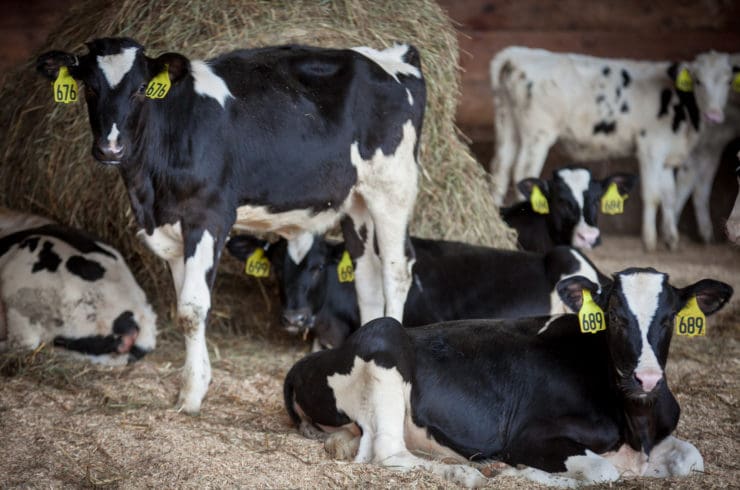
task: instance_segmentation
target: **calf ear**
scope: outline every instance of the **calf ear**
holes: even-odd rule
[[[680,309],[694,296],[696,296],[698,306],[704,314],[708,316],[714,313],[723,307],[729,300],[733,293],[733,288],[727,284],[722,282],[710,279],[703,279],[691,285],[679,290],[679,292],[682,302]]]
[[[529,200],[533,189],[537,185],[548,200],[549,198],[549,187],[547,181],[537,178],[526,178],[517,183],[517,187],[524,196],[525,200]]]
[[[593,299],[599,304],[598,291],[600,286],[583,276],[573,276],[561,280],[557,283],[556,288],[559,295],[564,304],[569,307],[572,311],[578,312],[583,304],[583,289],[589,290]]]
[[[188,74],[190,65],[189,60],[183,55],[176,53],[165,53],[155,59],[148,59],[150,78],[155,76],[164,70],[165,66],[167,66],[170,81],[174,84]]]
[[[265,240],[259,239],[250,235],[237,235],[230,237],[226,244],[226,247],[230,254],[239,260],[244,261],[258,248],[264,247],[268,242]]]
[[[73,54],[61,51],[50,51],[38,56],[36,63],[36,69],[41,75],[51,80],[56,80],[61,66],[76,67],[79,63],[78,57]],[[74,70],[70,70],[70,74],[74,77]]]
[[[602,189],[604,194],[612,183],[616,183],[619,193],[624,196],[632,191],[638,180],[638,175],[627,173],[617,173],[605,178],[602,182]]]

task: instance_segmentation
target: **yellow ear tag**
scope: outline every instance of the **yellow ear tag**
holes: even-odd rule
[[[583,302],[578,314],[581,333],[595,333],[606,329],[603,311],[594,301],[589,290],[582,289]]]
[[[624,211],[624,202],[628,196],[627,194],[623,195],[620,194],[616,183],[612,182],[605,193],[601,198],[601,210],[603,214],[611,215],[622,214]]]
[[[699,307],[695,296],[693,296],[681,310],[677,314],[675,318],[675,330],[677,335],[690,337],[706,335],[706,321],[705,316]]]
[[[684,67],[678,75],[675,82],[676,88],[681,91],[687,92],[691,92],[693,89],[693,82],[688,70]]]
[[[247,259],[245,267],[245,274],[259,278],[264,277],[268,277],[270,273],[270,261],[264,254],[264,248],[257,248]]]
[[[67,66],[61,66],[57,77],[53,84],[53,89],[54,101],[58,103],[63,103],[67,104],[76,102],[78,99],[78,87],[74,78],[70,75]]]
[[[532,189],[530,197],[530,202],[533,210],[540,214],[549,214],[549,205],[547,199],[539,188],[536,184]]]
[[[171,82],[169,77],[168,66],[166,63],[164,68],[161,72],[151,79],[147,86],[145,96],[151,99],[161,99],[166,96],[171,86]]]
[[[352,261],[348,251],[345,250],[339,263],[337,269],[338,278],[340,282],[354,282],[354,273]]]
[[[736,92],[740,92],[740,72],[739,72],[734,75],[732,83],[732,90]]]

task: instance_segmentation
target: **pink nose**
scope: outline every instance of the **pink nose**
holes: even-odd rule
[[[662,374],[660,372],[650,371],[640,373],[635,371],[635,377],[640,383],[644,391],[648,392],[652,391],[662,378]]]
[[[594,245],[598,238],[600,234],[600,230],[597,228],[589,226],[583,226],[576,229],[574,238],[573,242],[573,246],[584,248],[590,248]]]
[[[719,124],[724,121],[724,112],[720,109],[710,109],[705,112],[705,117],[711,121],[711,122]]]

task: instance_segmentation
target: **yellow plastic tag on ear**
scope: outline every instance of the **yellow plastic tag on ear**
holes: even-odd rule
[[[677,335],[690,337],[706,335],[706,319],[704,314],[699,307],[695,296],[693,296],[677,314],[675,318],[675,330]]]
[[[63,103],[67,104],[76,102],[78,99],[78,87],[74,78],[70,75],[67,66],[61,66],[57,77],[53,84],[53,89],[54,101],[58,103]]]
[[[612,182],[605,193],[601,198],[601,210],[603,214],[611,215],[622,214],[624,211],[624,201],[627,199],[628,195],[621,195],[618,190],[617,183]]]
[[[345,250],[339,263],[337,269],[338,278],[340,282],[354,282],[354,273],[352,261],[348,251]]]
[[[161,99],[166,96],[171,86],[171,82],[169,76],[168,66],[166,63],[164,68],[161,72],[151,79],[147,86],[145,94],[149,99]]]
[[[245,274],[259,278],[264,277],[268,277],[270,273],[270,261],[264,254],[264,249],[258,247],[247,259],[245,267]]]
[[[693,81],[689,73],[688,69],[684,68],[678,75],[675,82],[676,87],[680,90],[686,92],[691,92],[693,89]]]
[[[740,92],[740,72],[739,72],[734,75],[732,82],[732,90],[736,92]]]
[[[590,291],[582,289],[583,302],[578,314],[580,329],[582,333],[595,333],[606,329],[603,311],[595,302],[592,298]]]
[[[547,199],[539,188],[536,184],[532,189],[530,197],[530,202],[533,210],[540,214],[549,214],[549,205]]]

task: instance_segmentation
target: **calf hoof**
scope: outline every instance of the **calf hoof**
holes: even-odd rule
[[[180,392],[176,406],[176,410],[179,412],[184,413],[195,416],[199,415],[201,406],[201,399],[195,399],[186,395],[182,392]]]
[[[360,440],[360,436],[355,435],[347,430],[340,430],[329,435],[325,440],[324,447],[327,452],[333,459],[346,460],[354,460],[359,448]]]
[[[484,486],[487,482],[487,478],[479,471],[469,466],[457,464],[449,464],[444,470],[442,476],[447,480],[468,488],[475,488]]]
[[[311,424],[305,421],[302,421],[297,431],[304,437],[309,439],[320,440],[324,440],[328,437],[327,433],[317,428]]]
[[[669,250],[673,252],[678,250],[679,238],[677,235],[675,236],[670,236],[665,239],[665,242]]]

